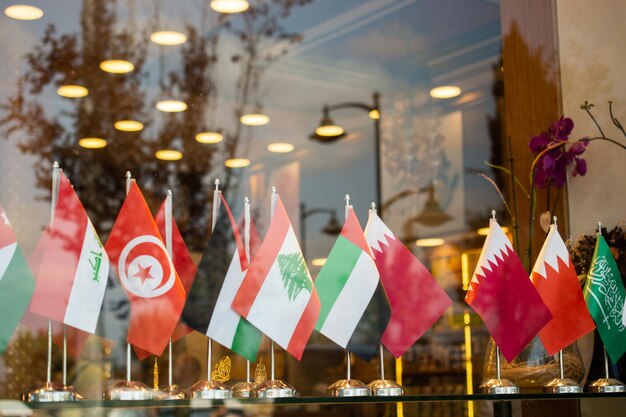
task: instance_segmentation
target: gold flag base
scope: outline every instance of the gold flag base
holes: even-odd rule
[[[373,396],[398,396],[403,395],[404,391],[402,386],[391,380],[383,380],[379,379],[369,383],[368,386],[371,390]]]
[[[132,401],[151,400],[155,398],[155,392],[146,385],[138,381],[120,381],[110,386],[103,392],[103,400],[128,400]]]
[[[624,384],[620,381],[616,379],[612,378],[601,378],[589,384],[588,389],[590,392],[599,393],[621,393],[626,391]]]
[[[480,389],[485,393],[490,394],[519,394],[519,388],[513,383],[507,379],[503,379],[493,378],[480,385]]]
[[[254,392],[254,397],[265,398],[280,398],[295,397],[297,396],[297,392],[295,388],[287,383],[281,380],[268,380],[270,381],[265,381],[256,385]]]
[[[172,384],[174,385],[169,385],[161,387],[155,391],[154,399],[159,400],[175,400],[184,398],[184,393],[177,384]]]
[[[81,395],[77,393],[74,387],[55,382],[44,382],[38,384],[22,393],[22,401],[27,402],[69,402],[83,399]]]
[[[232,391],[227,385],[221,382],[213,380],[209,381],[205,380],[200,380],[185,391],[185,397],[189,399],[221,399],[232,398]]]
[[[546,392],[558,394],[573,393],[581,393],[582,389],[580,385],[574,381],[568,378],[556,378],[551,381],[544,387],[544,391]]]
[[[251,382],[241,382],[236,384],[232,388],[232,396],[235,398],[249,398],[254,396],[254,392],[256,384]]]
[[[368,396],[372,395],[372,392],[369,387],[362,382],[358,380],[352,379],[343,379],[337,381],[328,387],[327,390],[328,395],[332,397],[345,397]]]

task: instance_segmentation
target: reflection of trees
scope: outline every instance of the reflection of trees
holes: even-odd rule
[[[299,36],[285,31],[281,24],[293,8],[307,4],[312,0],[277,0],[258,2],[241,16],[222,15],[205,30],[206,22],[212,14],[207,11],[208,2],[203,2],[203,22],[200,29],[190,25],[186,28],[188,40],[181,48],[180,65],[161,80],[159,86],[163,94],[182,99],[189,105],[186,112],[152,118],[154,104],[146,91],[148,76],[146,64],[150,27],[137,36],[132,23],[120,30],[115,13],[116,2],[112,0],[83,0],[79,30],[75,33],[59,33],[54,24],[49,25],[41,41],[26,57],[28,68],[19,79],[15,93],[1,105],[0,126],[7,137],[19,133],[18,149],[37,158],[34,167],[38,186],[45,198],[49,195],[51,162],[57,159],[75,186],[97,229],[107,232],[124,196],[124,172],[129,169],[139,180],[148,200],[160,200],[168,187],[175,188],[177,217],[181,230],[191,248],[198,249],[204,245],[209,222],[210,178],[219,174],[224,158],[245,153],[243,131],[238,119],[251,102],[257,99],[263,73],[283,52],[271,47],[280,42],[287,46],[299,40]],[[193,137],[200,131],[217,128],[206,123],[217,106],[218,86],[215,78],[217,63],[224,57],[220,55],[220,41],[224,35],[236,35],[238,52],[229,52],[230,60],[240,64],[240,74],[235,88],[234,119],[227,122],[233,127],[223,126],[225,140],[222,146],[207,146],[196,142]],[[65,84],[80,84],[90,89],[87,97],[71,101],[62,111],[52,115],[43,102],[43,94],[47,88],[55,88]],[[127,59],[135,65],[135,70],[127,74],[108,74],[98,69],[99,62],[112,58]],[[174,146],[183,152],[184,158],[175,164],[154,159],[154,151]],[[114,122],[121,119],[133,119],[143,121],[146,129],[138,133],[121,132],[114,129]],[[98,150],[89,150],[78,147],[78,139],[87,135],[108,139],[108,147]],[[225,185],[234,191],[237,182],[228,171]]]

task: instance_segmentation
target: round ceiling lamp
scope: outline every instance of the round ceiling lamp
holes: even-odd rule
[[[131,132],[135,132],[143,130],[144,126],[144,124],[138,121],[132,120],[119,120],[114,123],[114,128],[120,131]]]
[[[268,116],[259,112],[260,113],[251,113],[241,116],[240,121],[243,124],[250,126],[260,126],[268,124],[270,120]]]
[[[88,137],[84,138],[81,138],[78,142],[79,146],[89,149],[96,149],[103,148],[107,146],[107,142],[106,140],[102,138],[92,137]]]
[[[328,124],[323,124],[316,128],[315,133],[316,135],[324,137],[338,137],[344,134],[344,129],[340,126],[330,123]]]
[[[223,139],[223,135],[220,133],[216,132],[212,132],[206,131],[208,132],[201,132],[195,135],[195,140],[200,143],[209,144],[215,144],[221,142]]]
[[[441,238],[425,238],[423,239],[419,239],[415,242],[416,246],[423,247],[434,247],[443,245],[445,241]]]
[[[163,100],[156,103],[156,108],[161,111],[170,113],[179,112],[185,111],[187,108],[187,104],[182,101],[176,100]]]
[[[443,86],[436,87],[430,90],[430,96],[434,98],[441,99],[446,99],[456,97],[460,95],[462,91],[460,87],[451,85]]]
[[[159,45],[168,46],[173,46],[180,45],[186,42],[187,38],[183,33],[175,31],[155,31],[150,36],[150,40],[154,43]]]
[[[44,14],[43,10],[37,7],[28,5],[13,5],[7,7],[4,11],[5,15],[11,18],[18,20],[36,20],[41,18]]]
[[[245,158],[233,158],[225,161],[225,166],[229,168],[242,168],[246,167],[250,165],[250,160]]]
[[[290,143],[278,142],[277,143],[273,143],[269,144],[267,148],[270,152],[277,153],[288,153],[293,151],[294,149],[294,145]]]
[[[126,60],[116,59],[107,60],[103,61],[99,64],[100,69],[106,72],[114,74],[122,74],[132,72],[134,69],[134,64]]]
[[[171,149],[162,149],[164,150],[159,150],[155,153],[155,157],[158,159],[166,161],[174,161],[179,160],[182,158],[183,154],[179,151]]]
[[[78,85],[63,85],[57,88],[57,94],[63,97],[68,98],[79,98],[87,96],[89,93],[88,89],[82,86]]]
[[[246,0],[211,0],[210,7],[215,11],[221,13],[225,13],[229,14],[236,13],[241,13],[249,8],[249,2]]]
[[[326,264],[327,258],[314,258],[311,262],[312,265],[315,266],[322,266]]]

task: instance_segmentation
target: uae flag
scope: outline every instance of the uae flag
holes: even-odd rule
[[[552,355],[568,346],[595,328],[594,322],[588,311],[575,269],[570,259],[568,251],[558,232],[556,225],[551,225],[550,230],[535,264],[531,276],[532,282],[551,312],[553,319],[539,332],[539,336],[548,354]]]
[[[61,170],[59,181],[58,195],[52,222],[46,229],[42,238],[36,274],[36,284],[30,308],[31,312],[92,334],[95,332],[106,288],[109,269],[109,261],[95,230],[74,190],[69,181]]]
[[[502,353],[509,362],[515,358],[538,332],[552,319],[552,315],[530,280],[520,260],[514,251],[509,240],[495,219],[490,219],[489,231],[465,297],[466,302],[479,314]]]
[[[262,336],[261,332],[231,308],[231,304],[248,268],[248,262],[243,242],[231,212],[224,198],[220,193],[220,205],[216,224],[199,265],[197,274],[188,296],[182,316],[183,321],[196,330],[254,363],[259,348]]]
[[[315,289],[293,229],[282,202],[276,193],[271,196],[275,204],[273,217],[265,238],[252,262],[232,303],[233,309],[252,323],[257,328],[299,360],[312,333],[320,311],[320,301]]]
[[[130,302],[130,318],[127,341],[137,348],[136,353],[142,359],[147,353],[160,356],[165,348],[179,320],[185,301],[185,290],[178,276],[147,205],[136,183],[133,181],[123,205],[119,213],[105,247],[113,266]]]
[[[347,210],[346,222],[324,265],[315,280],[315,286],[321,301],[321,311],[316,326],[318,331],[342,347],[354,353],[368,362],[377,352],[378,346],[389,321],[391,313],[389,303],[382,284],[379,279],[379,274],[359,222],[351,206]]]
[[[190,290],[196,275],[197,269],[189,252],[173,216],[171,217],[171,256],[172,262],[187,295]],[[171,198],[169,195],[161,206],[155,217],[155,222],[159,232],[167,248],[166,235],[166,218],[165,213],[167,204],[171,204]],[[193,330],[188,327],[180,320],[171,336],[174,341],[179,340]],[[166,201],[170,198],[170,203]]]
[[[365,229],[365,236],[380,275],[381,280],[391,306],[391,317],[382,338],[382,342],[397,359],[401,356],[438,320],[453,302],[426,268],[401,241],[397,239],[374,210],[370,210],[368,222]]]
[[[584,289],[584,297],[590,313],[594,320],[603,343],[612,362],[616,363],[626,351],[626,317],[625,308],[626,292],[616,263],[611,250],[602,236],[599,233]]]
[[[0,355],[4,352],[14,331],[28,307],[34,288],[35,281],[23,253],[19,247],[12,228],[4,210],[0,206],[0,318]]]

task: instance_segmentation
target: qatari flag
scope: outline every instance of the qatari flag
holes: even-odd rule
[[[466,302],[480,315],[491,335],[505,357],[509,362],[515,358],[541,329],[552,319],[552,315],[530,280],[519,258],[514,251],[509,240],[495,219],[490,219],[489,233],[485,242],[465,298]]]

